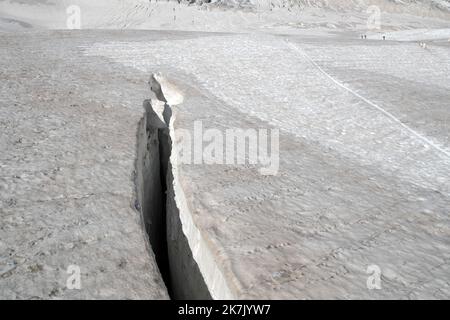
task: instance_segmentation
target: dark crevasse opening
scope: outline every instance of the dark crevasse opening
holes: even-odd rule
[[[197,264],[193,258],[189,244],[183,232],[178,209],[176,205],[172,181],[173,183],[172,167],[170,161],[171,148],[172,144],[169,129],[166,124],[170,122],[171,110],[167,105],[164,113],[165,123],[158,117],[151,106],[151,102],[147,100],[143,103],[146,113],[139,125],[137,161],[136,166],[136,184],[138,197],[136,207],[141,211],[142,219],[149,242],[149,246],[153,252],[160,272],[169,294],[172,299],[212,299]]]

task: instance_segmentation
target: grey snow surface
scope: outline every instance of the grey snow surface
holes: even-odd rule
[[[142,228],[140,214],[135,207],[134,163],[137,125],[143,113],[142,104],[147,94],[146,75],[111,64],[104,60],[84,57],[78,47],[91,44],[94,38],[114,36],[94,32],[89,36],[64,32],[47,32],[38,34],[10,35],[0,37],[1,70],[0,111],[0,299],[166,299],[168,296]],[[81,290],[69,290],[66,285],[69,276],[70,266],[79,266],[81,273]]]
[[[224,132],[228,128],[280,129],[280,167],[275,176],[263,176],[255,165],[179,164],[175,176],[175,199],[192,253],[213,298],[300,299],[326,298],[339,299],[448,299],[450,295],[450,140],[450,23],[443,11],[423,18],[397,12],[399,8],[424,9],[413,1],[375,1],[396,13],[382,15],[382,30],[368,33],[368,40],[360,40],[360,32],[367,32],[364,11],[351,16],[320,10],[322,1],[301,1],[314,9],[301,16],[282,10],[266,16],[230,10],[203,10],[185,5],[173,11],[173,3],[156,4],[145,1],[81,1],[85,30],[59,31],[42,30],[66,28],[66,3],[15,1],[0,1],[0,238],[0,299],[169,299],[143,226],[140,203],[136,201],[137,126],[143,116],[143,102],[151,96],[147,82],[152,73],[161,72],[184,92],[184,103],[173,107],[172,129],[193,130],[195,121],[202,120],[203,126]],[[381,290],[368,290],[369,268],[375,266],[381,270]],[[223,31],[219,33],[170,31],[98,30],[94,28],[144,28]],[[72,290],[67,285],[73,265],[81,269],[81,289]],[[330,9],[351,8],[347,1],[330,1]],[[351,1],[365,7],[366,1]],[[116,3],[103,11],[105,3]],[[289,17],[280,22],[273,17]]]
[[[449,171],[448,125],[449,57],[448,45],[432,45],[427,52],[416,43],[363,42],[356,40],[244,35],[210,36],[175,41],[165,40],[143,44],[135,42],[98,44],[86,50],[89,55],[106,57],[140,71],[163,70],[187,86],[187,98],[184,104],[174,109],[175,116],[174,128],[193,130],[194,121],[202,120],[203,126],[224,131],[228,128],[277,128],[281,129],[280,152],[280,172],[274,176],[262,176],[255,166],[180,165],[179,179],[195,224],[201,234],[198,263],[205,276],[221,273],[226,280],[234,298],[296,299],[301,298],[445,298],[449,296]],[[377,265],[382,270],[383,290],[367,290],[367,267]],[[204,259],[206,249],[215,257],[215,265]],[[216,297],[230,297],[218,289]]]

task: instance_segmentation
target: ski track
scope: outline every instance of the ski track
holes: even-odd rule
[[[299,48],[287,39],[286,41],[287,45],[292,49],[299,53],[320,71],[324,75],[332,81],[337,85],[375,108],[384,114],[392,120],[414,135],[416,137],[432,147],[436,150],[443,154],[450,160],[450,153],[445,150],[427,138],[405,124],[401,120],[397,118],[392,114],[383,108],[369,100],[345,85],[335,78],[328,73],[320,66],[304,51]]]
[[[280,128],[299,138],[339,151],[344,156],[354,159],[364,165],[374,165],[413,183],[443,190],[447,190],[449,153],[446,149],[432,141],[438,137],[427,137],[408,126],[388,111],[349,88],[327,73],[300,49],[294,46],[289,51],[285,39],[260,36],[240,35],[217,38],[209,37],[168,42],[163,40],[143,45],[135,43],[99,43],[85,50],[85,54],[107,56],[120,63],[145,72],[170,70],[187,75],[194,75],[198,86],[233,108]],[[402,78],[414,80],[414,73],[408,73],[409,65],[405,64],[394,69]],[[390,54],[397,54],[402,48],[388,47]],[[371,58],[374,64],[380,57],[376,52]],[[439,72],[435,80],[443,81],[443,76]],[[324,75],[332,81],[322,81]],[[400,106],[394,105],[394,110]]]

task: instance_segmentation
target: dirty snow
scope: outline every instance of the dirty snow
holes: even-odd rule
[[[307,298],[368,299],[448,298],[450,294],[450,215],[450,140],[450,43],[446,40],[450,24],[445,1],[433,1],[433,7],[423,14],[424,3],[396,4],[391,1],[375,1],[384,9],[379,32],[368,32],[364,0],[353,11],[348,1],[333,1],[323,9],[323,2],[301,1],[301,6],[260,12],[252,7],[236,10],[213,5],[190,6],[142,1],[20,1],[0,0],[1,59],[0,114],[0,299],[37,299],[98,298],[167,299],[168,295],[144,231],[135,189],[136,131],[143,115],[142,102],[151,96],[147,83],[151,73],[160,71],[180,86],[185,102],[173,107],[172,136],[177,128],[192,130],[195,120],[202,120],[205,127],[223,130],[230,128],[280,128],[280,170],[276,176],[263,176],[250,165],[179,165],[175,176],[176,194],[184,230],[195,259],[213,298],[300,299]],[[81,5],[83,28],[116,30],[50,31],[66,28],[66,9],[69,4]],[[66,284],[69,265],[80,265],[82,272],[82,290],[68,290]],[[367,267],[377,265],[382,271],[382,290],[367,290]],[[120,30],[116,29],[153,29],[170,31]],[[368,40],[360,40],[361,33],[368,33]],[[426,49],[416,42],[427,41]]]

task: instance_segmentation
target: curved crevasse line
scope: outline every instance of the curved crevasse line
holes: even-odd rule
[[[141,212],[148,243],[157,263],[161,274],[171,298],[176,299],[235,299],[230,289],[223,273],[209,247],[195,224],[179,179],[179,169],[177,165],[177,144],[171,142],[176,140],[171,109],[166,103],[163,115],[157,113],[158,109],[157,102],[144,101],[144,107],[146,111],[145,116],[139,124],[138,134],[136,172],[137,201],[134,206]],[[174,147],[176,152],[171,152]]]
[[[137,156],[135,164],[135,178],[136,194],[137,198],[134,204],[135,209],[140,212],[146,244],[151,256],[154,258],[158,267],[161,277],[165,284],[169,295],[171,295],[171,285],[167,252],[167,245],[165,227],[165,216],[164,195],[165,187],[162,182],[162,167],[160,145],[158,128],[149,124],[149,119],[154,118],[147,109],[144,117],[139,121],[137,135]]]
[[[170,183],[172,190],[168,190],[169,195],[172,191],[174,193],[167,198],[173,198],[175,204],[178,210],[182,229],[191,250],[193,258],[197,264],[210,294],[213,299],[220,300],[231,300],[236,298],[232,291],[222,270],[217,263],[215,258],[208,245],[195,223],[183,190],[180,180],[177,152],[178,147],[176,143],[172,143],[172,150],[169,163],[172,180]],[[169,129],[170,137],[172,142],[177,142],[176,132],[174,128],[174,122],[175,118],[173,115],[170,120]],[[172,223],[168,221],[168,228],[171,228]],[[170,236],[171,232],[169,229],[169,248],[170,246]]]

